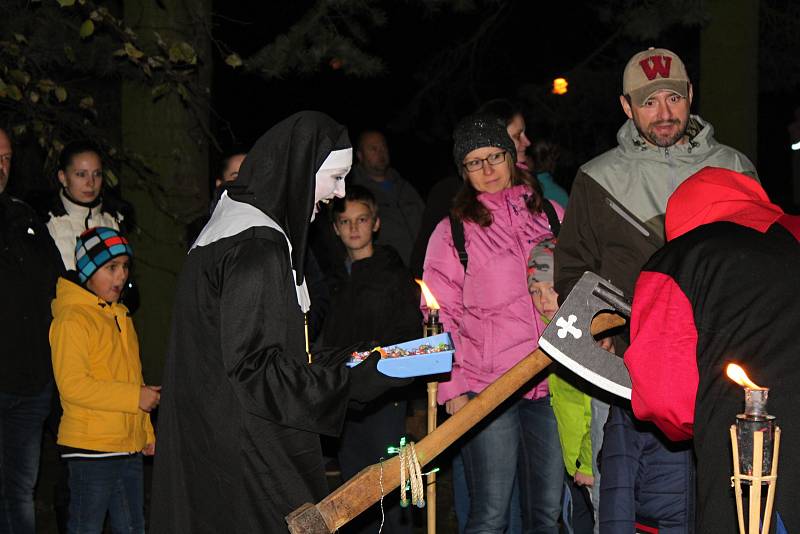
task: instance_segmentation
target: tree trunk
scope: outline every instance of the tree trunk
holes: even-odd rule
[[[122,147],[141,155],[157,175],[146,180],[156,187],[142,187],[141,179],[131,172],[124,173],[122,177],[126,199],[134,204],[138,227],[130,232],[135,255],[133,275],[140,289],[141,306],[134,317],[139,339],[146,382],[160,384],[176,282],[187,251],[184,235],[187,214],[202,212],[208,204],[208,143],[201,122],[208,123],[208,116],[196,117],[173,92],[154,102],[149,88],[135,82],[123,82],[121,101]],[[204,28],[210,28],[211,0],[195,0],[188,2],[177,0],[125,0],[124,5],[124,19],[145,43],[153,43],[155,31],[168,41],[182,40],[192,44],[199,58],[206,58],[206,63],[199,66],[199,85],[208,88],[211,74],[210,40]]]
[[[711,122],[715,129],[717,139],[743,152],[755,163],[757,154],[759,19],[759,2],[751,0],[708,0],[706,3],[711,20],[701,33],[700,92],[700,111],[703,118]]]

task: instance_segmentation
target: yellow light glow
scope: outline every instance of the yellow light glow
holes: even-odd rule
[[[568,93],[568,83],[566,79],[562,77],[560,77],[553,80],[552,93],[558,95],[562,95]]]
[[[433,295],[424,281],[420,279],[414,279],[420,286],[428,308],[430,310],[439,310],[440,307],[436,299]]]
[[[764,389],[750,380],[743,368],[736,364],[730,363],[726,368],[726,373],[728,377],[739,385],[751,389]]]

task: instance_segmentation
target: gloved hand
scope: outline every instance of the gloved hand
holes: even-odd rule
[[[350,400],[360,403],[365,404],[378,397],[389,390],[393,388],[406,386],[412,382],[414,378],[396,378],[390,377],[378,371],[377,366],[381,357],[380,353],[373,351],[368,358],[361,363],[350,369]]]

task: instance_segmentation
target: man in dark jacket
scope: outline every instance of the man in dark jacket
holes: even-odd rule
[[[770,389],[768,409],[782,429],[782,447],[773,522],[779,532],[800,532],[800,511],[796,505],[800,492],[800,462],[791,447],[800,440],[800,397],[796,393],[800,372],[797,362],[797,334],[800,329],[800,278],[796,275],[800,259],[800,217],[787,215],[770,201],[758,183],[734,171],[707,167],[684,182],[670,198],[666,213],[666,235],[669,242],[647,262],[636,283],[631,321],[631,345],[624,357],[632,379],[632,406],[637,418],[654,422],[672,441],[692,440],[697,458],[697,533],[726,534],[737,531],[736,508],[730,482],[732,467],[729,429],[744,406],[743,390],[724,375],[727,363],[741,363],[753,381]]]
[[[418,287],[396,251],[388,246],[374,245],[372,240],[381,223],[375,198],[367,189],[359,186],[350,186],[344,199],[335,199],[332,210],[333,228],[345,246],[348,256],[335,273],[331,284],[333,296],[332,307],[324,325],[323,342],[330,346],[346,346],[362,341],[384,346],[420,337],[422,321],[420,312]],[[398,443],[404,434],[408,391],[395,390],[378,399],[365,409],[349,411],[341,437],[338,456],[343,478],[347,480],[364,468],[387,456],[387,446]],[[384,531],[388,534],[410,533],[412,529],[410,510],[403,513],[396,493],[384,501],[386,516]],[[380,509],[375,505],[362,516],[356,519],[346,532],[377,532],[381,519]]]
[[[35,532],[34,489],[38,473],[43,424],[50,410],[53,382],[48,334],[51,318],[50,304],[62,266],[59,253],[46,228],[38,219],[32,208],[5,192],[9,175],[12,153],[10,140],[5,131],[0,130],[0,304],[0,336],[3,346],[0,352],[0,530],[26,534]]]
[[[668,197],[688,176],[709,165],[732,169],[755,177],[755,169],[744,155],[714,140],[712,126],[690,112],[692,89],[684,65],[677,55],[666,49],[648,49],[633,56],[624,70],[621,105],[628,119],[617,135],[619,145],[582,166],[574,182],[555,254],[555,287],[562,300],[585,271],[594,271],[630,295],[641,266],[664,242],[664,214]],[[663,532],[685,533],[691,528],[693,473],[691,447],[671,444],[654,426],[634,420],[628,406],[613,407],[603,434],[607,405],[593,400],[592,436],[594,455],[602,445],[602,467],[600,471],[599,532],[633,532],[635,522],[656,526]],[[627,334],[613,340],[617,354],[622,354],[628,345]]]
[[[381,229],[376,240],[376,244],[389,245],[397,251],[405,264],[409,264],[411,253],[419,230],[424,207],[424,203],[414,187],[400,176],[398,172],[390,166],[389,150],[384,136],[380,131],[364,131],[359,138],[357,154],[358,165],[354,167],[348,179],[355,185],[360,185],[370,190],[375,197],[382,217]]]

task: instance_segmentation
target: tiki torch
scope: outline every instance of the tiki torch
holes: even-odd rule
[[[423,325],[423,338],[443,333],[443,325],[439,321],[439,304],[423,280],[417,278],[416,282],[420,285],[428,311],[428,316]],[[430,473],[427,478],[426,496],[427,500],[427,516],[428,534],[435,534],[436,530],[436,473]],[[430,435],[437,427],[437,403],[438,381],[427,382],[427,431]]]
[[[732,482],[735,493],[739,530],[740,534],[767,534],[769,531],[776,489],[781,429],[775,424],[775,417],[767,413],[768,388],[761,387],[751,381],[743,369],[735,364],[728,364],[726,371],[728,377],[744,388],[745,404],[744,413],[737,415],[735,424],[730,427],[734,471]],[[745,528],[742,486],[749,486],[748,499],[749,503],[747,529]],[[763,526],[761,522],[761,507],[762,485],[767,485],[767,496],[763,516]]]

